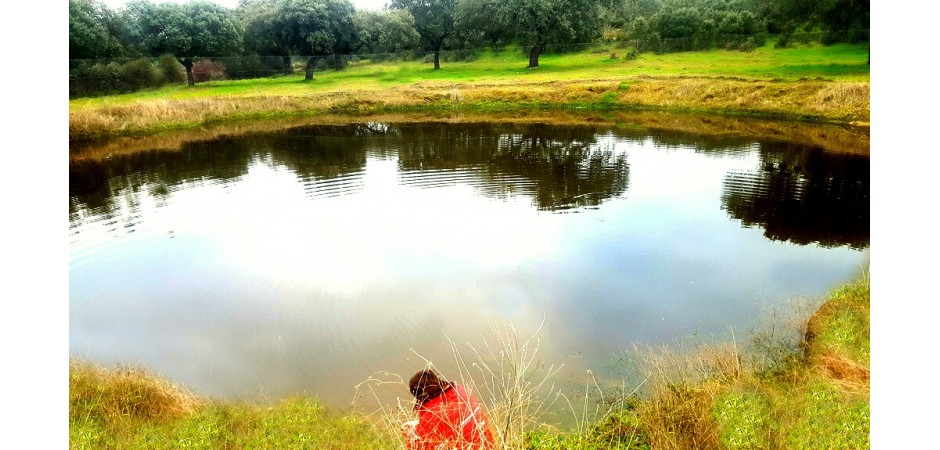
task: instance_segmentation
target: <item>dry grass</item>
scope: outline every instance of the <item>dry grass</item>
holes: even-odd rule
[[[69,380],[70,417],[78,419],[85,417],[94,417],[107,423],[114,423],[126,420],[168,420],[180,417],[193,411],[203,402],[185,389],[137,368],[129,367],[122,367],[115,370],[80,361],[70,361]]]
[[[669,385],[660,387],[653,392],[651,400],[641,405],[638,411],[641,425],[648,435],[652,448],[661,449],[710,449],[719,448],[718,425],[712,417],[711,412],[715,401],[721,391],[721,385],[713,382],[707,382],[694,385]]]
[[[309,397],[289,398],[272,405],[240,402],[221,402],[198,398],[184,388],[170,383],[141,369],[122,367],[111,369],[80,361],[71,361],[69,377],[69,445],[72,449],[244,449],[271,448],[394,449],[399,440],[397,435],[383,434],[370,423],[354,415],[338,415],[325,410],[319,402]]]
[[[812,81],[779,83],[736,79],[639,76],[614,80],[484,82],[468,83],[422,82],[390,89],[368,89],[287,95],[225,96],[175,99],[139,100],[129,104],[89,104],[71,109],[69,116],[69,138],[84,138],[142,133],[191,127],[226,120],[273,116],[320,115],[334,113],[369,114],[396,111],[420,110],[465,111],[547,108],[598,108],[602,109],[645,108],[661,110],[676,110],[787,118],[806,118],[825,121],[867,123],[869,119],[869,83]]]
[[[743,364],[742,356],[734,342],[727,344],[703,344],[639,348],[632,350],[642,373],[646,374],[646,401],[640,403],[637,409],[638,421],[653,448],[660,449],[706,449],[719,448],[719,426],[712,413],[716,401],[728,385],[744,377],[747,369]]]
[[[633,352],[647,376],[647,398],[636,408],[636,417],[652,448],[661,449],[765,448],[770,449],[813,448],[868,448],[870,375],[869,360],[869,290],[867,274],[861,282],[851,283],[834,291],[810,318],[796,321],[789,314],[776,319],[772,331],[753,334],[748,350],[739,350],[732,337],[732,343],[638,349]],[[798,301],[798,307],[809,304]]]
[[[775,82],[730,79],[678,78],[646,78],[632,84],[618,99],[618,104],[653,106],[662,106],[667,108],[746,113],[758,115],[789,117],[816,117],[828,120],[848,123],[853,122],[868,123],[870,115],[869,82],[841,82],[819,81]]]
[[[802,344],[807,355],[810,365],[833,382],[837,383],[848,391],[868,393],[870,389],[870,295],[869,280],[867,276],[862,281],[844,286],[834,291],[828,302],[821,307],[808,322],[805,337]]]
[[[481,336],[481,343],[460,345],[449,340],[453,353],[455,371],[447,373],[425,358],[425,368],[433,368],[442,373],[445,379],[454,381],[463,387],[480,402],[490,421],[490,428],[496,441],[495,449],[525,449],[527,434],[542,425],[542,420],[559,398],[551,380],[559,367],[544,367],[537,357],[540,340],[538,332],[526,339],[520,339],[516,329],[509,324],[501,329],[494,326],[489,336]],[[400,392],[408,392],[406,376],[383,372],[374,375],[357,386],[357,408],[369,417],[381,424],[389,432],[397,432],[406,422],[414,419],[411,402],[398,399],[391,403],[381,401],[379,391],[390,388]],[[366,412],[362,408],[372,408]]]
[[[186,143],[244,134],[269,132],[294,127],[317,124],[345,124],[361,122],[410,123],[430,122],[469,123],[490,122],[545,123],[565,125],[628,126],[632,128],[685,133],[697,135],[781,140],[820,147],[833,152],[869,154],[869,128],[784,121],[771,121],[752,118],[694,114],[680,114],[645,111],[592,112],[535,110],[531,111],[487,112],[475,111],[467,112],[441,111],[364,114],[327,114],[312,116],[224,121],[201,126],[149,135],[131,136],[76,143],[70,147],[70,160],[99,160],[107,157],[155,149],[177,151]]]
[[[537,358],[541,340],[537,331],[527,339],[521,340],[516,329],[508,325],[500,329],[493,326],[489,340],[484,336],[480,345],[465,344],[461,346],[451,341],[451,346],[459,372],[457,377],[460,383],[473,389],[483,403],[489,405],[488,413],[493,423],[493,431],[499,448],[510,449],[524,448],[526,434],[537,428],[542,422],[543,415],[551,409],[557,397],[551,379],[560,367],[553,366],[545,367]]]

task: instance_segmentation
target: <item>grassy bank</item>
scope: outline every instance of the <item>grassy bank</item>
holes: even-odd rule
[[[742,352],[738,345],[710,345],[679,357],[670,351],[647,353],[651,377],[647,395],[628,401],[625,408],[618,408],[580,433],[544,432],[531,435],[529,448],[540,449],[578,448],[667,449],[805,449],[825,448],[870,449],[870,291],[867,279],[837,288],[810,319],[802,322],[802,338],[795,347],[772,334],[755,335],[749,352]]]
[[[534,449],[670,449],[705,448],[740,449],[869,448],[870,410],[869,284],[867,279],[837,288],[809,320],[800,321],[800,340],[790,341],[773,334],[754,335],[748,352],[737,342],[704,346],[689,354],[672,351],[644,353],[650,374],[642,394],[609,397],[606,402],[614,406],[598,417],[580,423],[576,430],[556,430],[549,427],[528,427],[520,436],[501,438]],[[70,367],[70,448],[402,448],[394,426],[382,426],[353,414],[335,415],[310,398],[287,399],[275,405],[215,402],[197,398],[184,389],[139,371],[105,369],[85,363],[73,361]],[[496,406],[490,409],[494,416],[502,414]]]
[[[869,118],[869,74],[867,46],[838,45],[780,49],[764,47],[749,53],[719,50],[658,55],[643,53],[635,59],[612,58],[611,49],[564,55],[545,55],[538,69],[526,69],[525,56],[514,52],[483,52],[473,62],[450,62],[437,71],[420,62],[374,63],[362,61],[339,71],[320,72],[312,83],[303,81],[302,74],[261,79],[206,82],[193,87],[177,85],[130,94],[76,99],[69,101],[69,131],[70,139],[151,133],[164,130],[189,128],[227,120],[331,114],[370,114],[409,111],[451,111],[472,112],[554,110],[638,110],[679,111],[824,122],[868,124]]]
[[[274,448],[393,449],[399,446],[397,439],[382,433],[370,423],[360,418],[338,415],[325,410],[322,405],[312,398],[286,399],[275,405],[213,402],[197,398],[181,387],[142,371],[131,369],[107,369],[80,361],[71,361],[69,377],[69,440],[71,449],[237,449]]]

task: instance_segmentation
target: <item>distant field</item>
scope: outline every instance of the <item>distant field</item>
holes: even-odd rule
[[[304,82],[302,71],[290,76],[241,80],[205,82],[191,88],[182,84],[128,94],[70,100],[70,110],[99,106],[103,103],[115,105],[143,100],[180,99],[219,96],[298,95],[338,91],[383,89],[417,83],[486,83],[516,81],[533,82],[585,80],[608,80],[641,76],[736,77],[761,80],[795,81],[804,78],[812,80],[818,77],[846,81],[869,81],[868,46],[850,45],[816,46],[787,49],[775,49],[768,45],[750,52],[716,50],[712,51],[659,54],[642,53],[634,60],[625,60],[626,49],[616,49],[570,54],[541,56],[539,69],[526,69],[527,58],[519,52],[482,52],[474,62],[442,62],[440,70],[434,70],[430,64],[416,61],[384,63],[357,62],[342,70],[317,71],[313,82]],[[616,53],[618,59],[611,59],[611,53]]]

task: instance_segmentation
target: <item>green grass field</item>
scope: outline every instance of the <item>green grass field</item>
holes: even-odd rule
[[[305,83],[302,71],[290,76],[199,83],[194,87],[175,85],[128,94],[70,100],[70,110],[154,100],[202,98],[220,96],[296,95],[355,90],[385,90],[393,87],[426,83],[430,84],[536,82],[590,80],[611,80],[642,76],[669,77],[733,77],[757,80],[791,81],[820,78],[841,81],[869,81],[868,47],[859,45],[809,46],[776,50],[770,44],[750,52],[720,50],[661,54],[641,53],[636,59],[625,60],[626,49],[604,48],[590,52],[542,55],[538,69],[527,69],[527,58],[519,52],[481,52],[473,62],[442,62],[440,70],[434,70],[430,64],[414,61],[372,64],[368,60],[354,63],[342,70],[328,70],[315,73],[315,80]],[[619,58],[610,59],[613,52]]]

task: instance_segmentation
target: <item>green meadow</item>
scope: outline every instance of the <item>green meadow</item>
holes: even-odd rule
[[[517,51],[494,52],[490,50],[479,53],[472,62],[443,62],[440,70],[434,70],[429,62],[411,61],[373,63],[367,60],[356,62],[341,70],[317,71],[312,82],[304,82],[302,70],[292,75],[267,78],[204,82],[192,87],[180,84],[128,94],[74,99],[69,102],[71,111],[103,105],[118,105],[143,101],[202,98],[220,96],[290,96],[329,92],[363,90],[385,90],[398,87],[428,84],[473,84],[627,79],[646,76],[657,77],[686,77],[741,78],[752,80],[793,82],[820,78],[830,81],[869,82],[868,46],[841,44],[830,46],[814,45],[776,50],[770,43],[751,52],[719,50],[660,54],[641,53],[634,59],[625,59],[629,50],[612,47],[571,54],[547,54],[542,57],[539,69],[527,69],[527,56]]]

